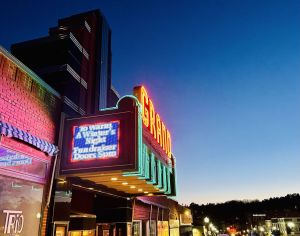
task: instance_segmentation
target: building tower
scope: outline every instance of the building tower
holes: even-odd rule
[[[49,36],[15,44],[12,45],[11,50],[14,55],[33,70],[62,95],[63,99],[63,111],[70,115],[76,115],[95,114],[98,110],[116,105],[119,96],[111,84],[111,67],[112,63],[111,40],[111,30],[104,17],[99,10],[94,10],[58,20],[58,26],[49,29]]]

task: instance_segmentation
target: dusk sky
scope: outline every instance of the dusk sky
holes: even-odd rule
[[[300,0],[197,0],[193,1],[125,0],[56,0],[50,1],[12,0],[1,2],[0,27],[0,44],[8,50],[11,44],[47,35],[49,27],[57,26],[57,19],[82,12],[99,8],[105,16],[112,30],[113,67],[112,76],[113,85],[121,95],[132,94],[133,87],[141,84],[145,85],[156,108],[172,134],[173,152],[177,159],[178,199],[179,203],[202,203],[249,199],[260,199],[300,192]]]

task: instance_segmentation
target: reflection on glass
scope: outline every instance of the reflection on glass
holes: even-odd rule
[[[141,236],[141,221],[134,221],[133,224],[133,236]]]
[[[38,177],[41,178],[45,178],[47,170],[47,162],[41,161],[25,155],[0,146],[0,169],[8,170],[12,170],[16,172],[28,174],[32,176]]]
[[[152,220],[150,220],[150,228],[149,226],[150,234],[148,235],[152,236],[156,236],[156,221]],[[149,225],[149,220],[148,223]]]
[[[5,235],[14,235],[27,236],[38,235],[40,220],[37,216],[41,211],[41,206],[43,194],[43,186],[41,185],[32,183],[28,181],[22,180],[6,177],[0,175],[0,235],[4,234]],[[36,191],[31,191],[33,187]]]

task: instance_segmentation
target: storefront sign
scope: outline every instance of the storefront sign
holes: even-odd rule
[[[134,88],[134,94],[138,99],[142,105],[142,110],[143,122],[144,128],[145,128],[150,132],[152,136],[160,146],[170,159],[172,154],[171,149],[171,136],[169,131],[166,127],[164,123],[160,118],[159,114],[155,112],[155,109],[152,101],[148,96],[148,94],[144,86],[139,86]]]
[[[96,185],[103,185],[133,195],[149,194],[172,195],[176,195],[175,182],[175,175],[173,163],[157,142],[154,140],[149,132],[143,128],[142,117],[140,109],[140,104],[135,96],[126,96],[119,100],[116,108],[99,111],[94,115],[70,118],[67,118],[64,123],[63,139],[60,166],[60,176],[75,177],[92,182]]]
[[[98,159],[113,158],[117,158],[119,149],[119,121],[112,121],[112,122],[92,124],[93,125],[82,125],[73,127],[73,141],[72,154],[71,161],[77,161]]]
[[[32,181],[43,183],[46,181],[46,177],[48,169],[48,165],[49,161],[43,160],[30,156],[15,151],[2,146],[0,146],[0,174],[10,175],[14,177],[21,175],[22,177]]]
[[[13,155],[9,154],[11,155],[4,156],[0,156],[0,167],[15,166],[25,165],[29,165],[32,164],[32,158],[17,154]]]
[[[22,232],[24,224],[24,217],[22,211],[10,210],[3,210],[3,213],[6,214],[6,217],[4,229],[4,234],[19,234]]]

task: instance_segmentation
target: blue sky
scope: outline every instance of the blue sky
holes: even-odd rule
[[[106,17],[112,29],[113,69],[112,77],[114,85],[121,95],[132,93],[132,89],[135,85],[144,84],[148,89],[158,111],[172,133],[173,141],[173,151],[177,158],[178,188],[178,199],[180,203],[196,203],[219,202],[235,199],[259,199],[299,192],[300,188],[300,25],[300,0],[265,0],[245,0],[157,1],[120,0],[50,1],[15,1],[2,2],[0,20],[0,44],[8,49],[10,44],[46,35],[49,27],[57,25],[57,19],[88,10],[100,8]]]

